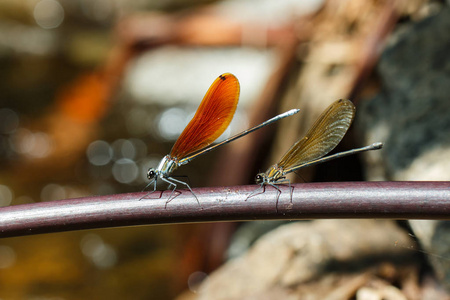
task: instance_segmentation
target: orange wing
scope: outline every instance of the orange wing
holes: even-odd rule
[[[237,105],[239,97],[240,89],[239,83],[237,79],[233,74],[226,73],[219,76],[213,83],[204,97],[195,115],[181,134],[174,145],[169,156],[180,159],[209,145],[221,135],[226,129],[230,123],[234,115]]]

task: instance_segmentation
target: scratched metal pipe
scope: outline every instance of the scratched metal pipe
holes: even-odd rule
[[[188,190],[180,190],[176,197],[167,203],[171,191],[148,193],[135,193],[98,196],[12,206],[0,208],[0,237],[9,237],[76,230],[141,225],[151,225],[180,223],[282,219],[292,220],[309,219],[353,218],[399,219],[421,219],[450,220],[450,182],[341,182],[339,183],[306,183],[293,185],[292,203],[287,185],[280,187],[282,191],[277,206],[276,202],[277,194],[274,188],[267,186],[265,192],[245,200],[258,186],[215,187],[193,189],[201,205]]]

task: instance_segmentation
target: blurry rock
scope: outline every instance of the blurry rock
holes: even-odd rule
[[[362,287],[377,289],[375,282],[380,281],[384,282],[384,290],[388,285],[400,293],[399,289],[393,286],[392,281],[402,286],[409,274],[418,273],[418,268],[414,266],[413,251],[409,251],[404,247],[396,247],[397,244],[405,245],[411,242],[407,234],[390,221],[358,220],[320,220],[309,222],[297,222],[282,226],[263,236],[245,255],[231,260],[202,283],[197,299],[348,299],[354,297]]]
[[[446,221],[418,220],[411,220],[409,223],[420,243],[424,249],[428,260],[432,265],[437,277],[445,288],[446,290],[450,292],[450,259],[449,261],[450,253],[450,222]]]
[[[289,222],[290,221],[279,220],[281,221],[274,220],[272,221],[256,221],[244,223],[239,226],[237,230],[233,233],[227,253],[227,259],[234,258],[240,256],[245,253],[258,238],[270,231],[276,228]]]
[[[390,40],[390,44],[384,52],[379,63],[378,70],[382,85],[382,90],[375,98],[368,101],[363,101],[358,109],[356,128],[366,133],[364,139],[364,143],[382,140],[385,144],[383,151],[372,151],[371,155],[377,155],[384,170],[384,178],[388,180],[450,180],[450,111],[450,9],[445,9],[438,14],[397,32]],[[368,174],[370,179],[374,175]]]
[[[450,180],[450,18],[450,9],[447,7],[437,14],[400,30],[393,36],[379,63],[378,69],[383,91],[372,100],[363,102],[359,110],[357,129],[367,132],[364,141],[384,141],[385,145],[384,150],[369,153],[369,162],[373,167],[368,175],[370,180]],[[430,261],[444,286],[450,291],[450,262],[444,257],[450,257],[450,226],[447,222],[424,221],[412,221],[411,225],[425,250],[430,254]]]

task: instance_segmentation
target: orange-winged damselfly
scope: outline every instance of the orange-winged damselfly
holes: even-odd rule
[[[189,184],[180,180],[176,179],[171,176],[175,169],[189,162],[195,158],[214,149],[237,139],[274,122],[281,119],[298,113],[299,109],[293,109],[266,121],[252,128],[242,132],[215,145],[211,145],[226,129],[230,123],[235,112],[238,102],[240,90],[240,86],[236,77],[230,73],[226,73],[221,75],[216,79],[208,90],[196,112],[193,118],[188,124],[175,143],[171,150],[170,154],[166,155],[160,162],[157,168],[150,168],[147,173],[147,177],[150,181],[146,187],[154,184],[154,188],[152,192],[156,191],[157,180],[160,179],[169,184],[168,189],[172,188],[172,193],[177,189],[177,184],[181,184],[189,189],[198,201]],[[172,194],[170,194],[168,202],[170,201]]]

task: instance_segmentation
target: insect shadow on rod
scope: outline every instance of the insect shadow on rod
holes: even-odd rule
[[[176,141],[169,154],[164,157],[156,168],[150,168],[147,173],[147,177],[150,181],[143,190],[145,190],[153,184],[153,190],[139,200],[141,200],[153,193],[157,190],[157,183],[158,179],[168,184],[167,189],[172,190],[166,203],[166,205],[178,195],[174,196],[176,190],[178,185],[183,185],[192,193],[201,208],[200,202],[188,183],[174,178],[171,174],[179,167],[188,163],[195,158],[223,145],[235,140],[263,127],[286,117],[291,116],[299,112],[299,109],[293,109],[270,119],[256,126],[214,145],[210,145],[226,130],[232,120],[238,103],[240,88],[238,79],[232,73],[224,73],[217,78],[211,85],[199,106],[194,116]],[[161,192],[160,199],[163,193]]]
[[[279,162],[273,165],[264,173],[258,173],[255,178],[255,182],[261,186],[256,189],[247,197],[246,201],[250,198],[265,192],[266,184],[277,190],[276,209],[278,212],[278,203],[281,192],[279,185],[288,184],[290,191],[290,202],[292,205],[293,190],[290,181],[286,176],[289,173],[298,171],[299,169],[325,162],[338,158],[366,151],[381,149],[383,144],[379,142],[360,148],[350,150],[323,157],[335,148],[343,138],[351,124],[355,114],[356,108],[350,100],[340,99],[331,104],[319,117],[307,132],[305,136],[296,142],[282,157]],[[260,190],[261,192],[255,193]]]

